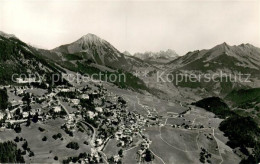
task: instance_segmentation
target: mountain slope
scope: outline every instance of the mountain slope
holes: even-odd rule
[[[234,106],[241,107],[253,107],[260,103],[260,88],[250,88],[252,89],[247,89],[235,90],[229,93],[225,98],[226,100],[231,101]]]
[[[38,74],[41,75],[43,74],[58,73],[61,71],[51,63],[46,62],[43,58],[36,53],[36,50],[12,35],[6,34],[2,32],[1,31],[0,38],[0,83],[3,84],[7,84],[14,83],[16,78],[18,78],[18,76],[22,74],[28,77],[29,77],[29,74],[34,75]],[[46,78],[48,78],[47,75]]]
[[[215,70],[220,68],[221,67],[232,69],[232,68],[236,69],[236,70],[240,68],[240,70],[244,71],[246,69],[250,69],[256,73],[260,68],[260,49],[249,44],[242,44],[238,46],[229,46],[228,44],[224,43],[211,48],[213,49],[197,51],[187,53],[186,55],[178,58],[170,63],[173,67],[174,68],[181,68],[193,70],[205,71],[215,69]]]
[[[104,40],[93,34],[87,34],[82,37],[76,41],[72,43],[60,46],[52,50],[56,52],[63,54],[63,57],[69,59],[82,59],[89,60],[97,64],[107,66],[123,69],[126,69],[128,64],[123,54],[120,52],[108,42]]]
[[[127,88],[135,90],[148,90],[144,82],[140,79],[132,74],[132,72],[140,67],[149,67],[146,63],[139,59],[134,58],[129,56],[126,56],[115,48],[108,42],[104,40],[93,34],[87,34],[76,41],[72,43],[60,46],[52,50],[48,50],[38,49],[39,53],[48,61],[56,63],[62,67],[74,72],[78,72],[88,76],[104,74],[102,75],[106,75],[102,77],[100,76],[95,79],[97,80],[101,80],[109,82],[114,84],[121,88]],[[115,76],[116,81],[110,80],[110,78],[103,78],[106,76],[109,77],[111,76]],[[121,78],[123,73],[126,80],[120,78],[121,75]]]
[[[260,69],[260,49],[249,44],[242,44],[238,46],[230,46],[224,43],[211,48],[213,49],[190,52],[185,55],[178,58],[168,64],[169,69],[174,75],[182,73],[201,75],[206,74],[210,74],[211,79],[215,79],[218,81],[222,78],[222,82],[215,82],[212,80],[208,82],[201,81],[196,83],[192,83],[189,81],[185,83],[180,83],[181,86],[186,87],[191,87],[195,88],[200,87],[210,91],[214,91],[218,92],[227,93],[234,89],[244,88],[251,87],[259,87]],[[235,79],[235,75],[238,78],[239,73],[243,74],[241,80],[231,81]],[[245,74],[250,74],[250,82],[246,82],[245,79],[248,76]],[[228,78],[225,78],[226,74]]]

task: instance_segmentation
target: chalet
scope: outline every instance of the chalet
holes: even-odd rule
[[[118,162],[120,160],[120,156],[119,155],[115,155],[114,157],[113,155],[114,162]]]
[[[56,106],[54,107],[53,108],[54,112],[56,113],[61,112],[61,107],[60,106]]]
[[[101,145],[103,143],[102,139],[98,138],[100,139],[96,139],[96,141],[97,145]]]
[[[64,92],[69,92],[71,90],[67,88],[64,88],[59,91]]]
[[[20,78],[16,78],[16,82],[22,84],[27,83],[31,83],[35,82],[33,83],[40,82],[35,79],[37,78],[24,78],[26,79]]]
[[[29,114],[28,112],[23,112],[22,115],[23,113],[23,118],[28,118]]]
[[[19,106],[17,105],[22,105],[23,103],[23,101],[21,100],[12,100],[11,103],[12,107]]]
[[[4,117],[4,113],[1,113],[0,111],[0,119],[1,121]]]
[[[24,94],[25,92],[25,90],[23,89],[17,89],[16,92],[17,95]]]
[[[87,113],[90,118],[93,119],[97,114],[91,111],[88,111]]]
[[[96,111],[101,113],[102,111],[103,113],[103,109],[100,107],[95,107],[95,109]]]
[[[74,105],[78,105],[80,102],[80,100],[78,99],[71,99],[71,101]]]
[[[87,94],[83,94],[79,97],[82,99],[89,99],[89,95]]]

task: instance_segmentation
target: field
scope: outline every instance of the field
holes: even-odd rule
[[[193,109],[182,116],[184,117],[172,117],[166,118],[165,124],[157,127],[152,127],[146,128],[145,133],[152,142],[150,148],[155,155],[159,157],[164,163],[200,163],[200,155],[202,148],[212,155],[209,159],[212,163],[239,163],[240,158],[232,153],[232,149],[225,144],[228,140],[218,128],[219,124],[222,120],[214,117],[214,114],[207,112],[203,109],[199,108],[191,108]],[[202,128],[194,129],[187,129],[182,127],[176,128],[170,126],[176,124],[182,125],[183,123],[190,126],[195,125],[206,125]]]
[[[16,133],[12,130],[7,130],[3,132],[0,132],[1,141],[12,140],[17,136],[19,137],[26,138],[28,143],[28,147],[34,152],[35,156],[31,157],[25,156],[26,163],[34,163],[40,161],[51,162],[55,162],[54,156],[58,156],[60,162],[68,157],[76,156],[80,153],[86,152],[90,154],[90,147],[82,142],[89,140],[88,135],[84,134],[85,133],[75,131],[73,137],[71,137],[63,131],[60,127],[65,121],[61,119],[57,119],[55,120],[51,120],[45,124],[36,123],[31,123],[31,126],[29,127],[22,125],[22,129],[21,133]],[[80,146],[78,150],[66,148],[67,143],[72,142],[77,142]],[[56,140],[51,137],[56,134],[61,132],[63,140],[59,139]],[[42,132],[39,131],[38,127],[40,127],[46,130]],[[42,139],[45,135],[47,137],[47,141],[42,141]],[[21,146],[22,142],[20,142],[17,144]]]
[[[150,148],[154,154],[162,159],[164,163],[195,163],[197,162],[193,160],[195,159],[199,159],[196,157],[200,154],[197,152],[188,152],[185,150],[183,150],[181,149],[183,145],[179,145],[179,147],[172,145],[162,139],[161,134],[159,130],[159,126],[158,128],[154,128],[154,127],[146,130],[145,134],[148,135],[150,140],[152,140],[152,145],[151,143]],[[182,142],[177,140],[176,140],[177,143]]]
[[[107,144],[104,150],[104,152],[107,156],[109,158],[114,155],[117,155],[119,150],[122,148],[116,146],[118,143],[119,142],[115,139],[110,139]]]

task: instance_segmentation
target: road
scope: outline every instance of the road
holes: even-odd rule
[[[59,98],[57,98],[58,103],[61,105],[66,112],[69,117],[69,113],[70,114],[68,110],[61,102]]]
[[[95,128],[90,124],[84,121],[79,121],[81,122],[92,129],[93,132],[91,142],[91,146],[95,147],[94,146],[96,145],[94,145],[96,137],[96,128]]]
[[[217,144],[218,149],[221,160],[220,164],[222,164],[223,160],[224,161],[220,151],[219,148],[218,140],[216,139],[215,134],[215,129],[213,127],[213,133],[212,134]]]

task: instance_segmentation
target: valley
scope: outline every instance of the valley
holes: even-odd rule
[[[145,53],[147,58],[140,58],[140,54],[131,57],[128,53],[122,53],[106,41],[93,34],[87,34],[74,42],[49,50],[40,49],[30,46],[12,35],[1,33],[0,42],[0,143],[14,142],[14,145],[3,144],[7,148],[14,147],[18,150],[9,154],[19,156],[13,160],[4,157],[3,151],[0,155],[0,162],[7,163],[17,162],[34,163],[154,163],[170,164],[175,163],[213,163],[219,164],[259,162],[259,116],[260,103],[259,90],[260,49],[248,44],[244,44],[237,46],[230,46],[225,43],[218,45],[212,49],[190,52],[183,56],[179,56],[172,50],[155,53]],[[181,81],[179,85],[171,81],[158,81],[158,71],[165,72],[162,78],[183,73],[187,76],[207,73],[213,75],[220,71],[234,75],[240,72],[252,75],[249,83],[239,81],[233,82],[229,81],[219,82],[214,81],[204,82]],[[116,78],[115,82],[104,78],[89,78],[101,72]],[[11,79],[13,74],[22,74],[27,78],[19,78]],[[236,124],[236,121],[241,121],[235,128],[238,132],[232,130],[231,124]],[[30,78],[29,75],[37,73],[41,78]],[[243,124],[247,125],[253,129],[243,129]],[[125,76],[125,81],[121,81],[120,75]]]

